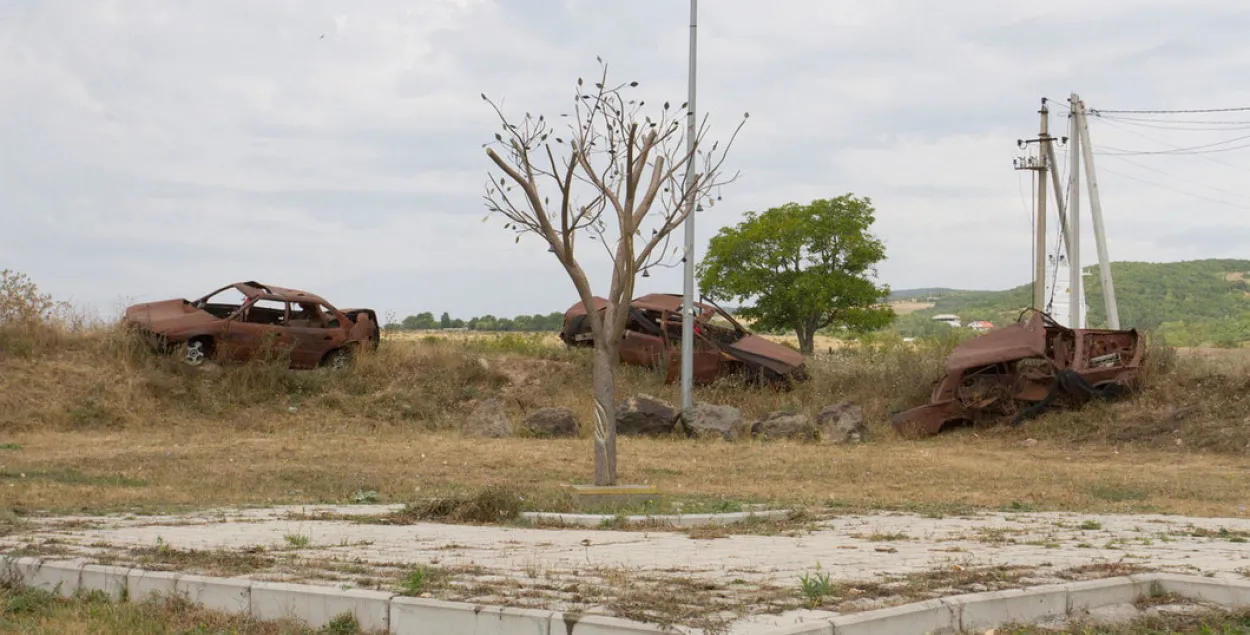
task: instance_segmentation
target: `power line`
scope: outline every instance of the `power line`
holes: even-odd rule
[[[1175,149],[1179,149],[1179,146],[1156,139],[1106,119],[1102,117],[1101,121],[1109,126],[1113,127],[1153,143]],[[1193,155],[1202,159],[1246,172],[1250,172],[1250,169],[1199,153]]]
[[[1245,107],[1218,108],[1206,109],[1166,110],[1124,110],[1092,109],[1087,112],[1097,115],[1104,113],[1131,114],[1188,114],[1209,113],[1232,112],[1241,112],[1250,111],[1250,106]]]
[[[1219,122],[1211,121],[1204,122],[1192,121],[1173,121],[1158,119],[1107,117],[1103,117],[1104,121],[1113,121],[1133,126],[1177,131],[1218,132],[1250,130],[1250,120],[1236,121],[1223,121]],[[1210,127],[1198,127],[1204,125]]]
[[[1121,161],[1142,169],[1157,173],[1167,177],[1211,190],[1219,193],[1243,199],[1245,195],[1212,186],[1190,179],[1150,166],[1136,162],[1121,156],[1113,155],[1105,155],[1120,161]]]
[[[1240,137],[1207,144],[1187,147],[1178,147],[1167,150],[1148,151],[1142,150],[1130,150],[1106,146],[1102,146],[1104,149],[1103,154],[1113,155],[1117,154],[1124,155],[1173,155],[1206,154],[1230,151],[1247,148],[1250,144],[1221,148],[1215,147],[1250,139],[1250,134]]]
[[[1176,193],[1192,197],[1201,199],[1239,209],[1250,210],[1250,206],[1240,205],[1223,200],[1177,189],[1161,184],[1157,182],[1141,178],[1125,173],[1113,170],[1100,166],[1100,171],[1104,171],[1148,185]]]

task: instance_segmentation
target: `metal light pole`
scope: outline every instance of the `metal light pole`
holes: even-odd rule
[[[681,358],[682,408],[685,413],[693,407],[693,356],[694,340],[693,327],[695,283],[694,278],[695,212],[694,207],[696,202],[692,186],[695,173],[696,111],[695,101],[696,91],[696,54],[697,0],[690,0],[689,62],[687,151],[688,156],[685,174],[685,188],[687,195],[688,216],[685,221],[684,284]]]

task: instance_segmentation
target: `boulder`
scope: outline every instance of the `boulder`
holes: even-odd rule
[[[763,419],[755,422],[752,427],[752,433],[763,440],[785,439],[814,440],[818,438],[818,432],[807,415],[783,412],[773,412]]]
[[[835,444],[858,443],[866,437],[867,429],[863,411],[861,407],[848,401],[844,401],[839,403],[827,406],[821,409],[816,416],[816,425],[822,442]]]
[[[696,402],[687,417],[683,417],[683,428],[689,436],[708,438],[719,437],[729,441],[734,441],[750,436],[751,426],[744,420],[741,412],[737,407]]]
[[[497,396],[481,401],[468,416],[464,422],[463,433],[468,436],[494,438],[504,438],[513,436],[512,427],[502,401]]]
[[[579,433],[579,424],[575,415],[570,409],[562,407],[545,407],[530,413],[524,421],[524,426],[527,431],[536,436],[545,437],[577,437]]]
[[[679,411],[667,402],[645,394],[640,394],[629,398],[618,405],[616,415],[617,432],[621,435],[660,436],[672,433],[679,418]]]

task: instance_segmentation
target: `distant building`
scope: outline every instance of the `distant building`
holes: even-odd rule
[[[991,330],[993,328],[993,324],[990,322],[981,320],[983,321],[974,321],[970,322],[967,326],[975,330],[983,332]]]
[[[944,323],[954,327],[958,327],[962,326],[959,316],[952,314],[941,314],[931,317],[932,321]]]

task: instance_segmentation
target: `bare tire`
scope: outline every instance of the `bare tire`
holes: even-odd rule
[[[211,348],[208,342],[202,339],[189,341],[182,349],[182,361],[189,366],[196,367],[203,365],[211,357]]]
[[[323,361],[323,366],[335,370],[341,370],[349,367],[352,360],[351,350],[348,348],[342,348],[333,351],[327,354]]]

